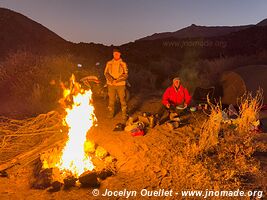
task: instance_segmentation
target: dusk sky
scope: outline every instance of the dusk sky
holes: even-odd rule
[[[267,17],[267,0],[199,0],[0,0],[0,7],[8,8],[18,12],[40,23],[56,33],[65,39],[74,42],[88,42],[101,43],[107,45],[113,44],[118,45],[133,41],[140,38],[156,33],[163,32],[172,32],[193,24],[210,26],[213,25],[238,25],[255,24]]]

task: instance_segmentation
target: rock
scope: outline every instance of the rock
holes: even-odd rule
[[[108,169],[104,169],[102,170],[98,172],[97,171],[97,176],[102,180],[104,180],[109,177],[115,174],[110,170]]]
[[[98,146],[95,153],[96,157],[103,159],[104,158],[108,155],[108,152],[102,147]]]
[[[69,176],[63,180],[64,182],[64,189],[68,189],[75,186],[76,184],[76,182],[78,179],[72,176]]]
[[[86,141],[84,144],[84,151],[88,153],[94,153],[95,151],[95,146],[96,146],[94,142],[95,141]]]
[[[64,184],[58,181],[54,181],[51,185],[51,188],[48,189],[49,192],[56,192],[60,191],[60,190],[62,186]]]
[[[35,189],[45,189],[51,186],[52,180],[52,173],[53,169],[52,168],[48,168],[48,169],[41,170],[38,174],[37,173],[31,187]]]
[[[109,164],[110,164],[117,161],[117,159],[111,156],[108,156],[105,158],[105,162]]]
[[[85,172],[79,176],[79,181],[83,187],[98,187],[100,183],[98,181],[97,177],[97,173],[94,171],[87,171]]]
[[[5,171],[0,171],[0,177],[8,177],[8,173]]]

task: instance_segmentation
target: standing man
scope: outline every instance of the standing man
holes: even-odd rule
[[[127,113],[126,92],[126,81],[128,77],[128,69],[126,63],[122,61],[121,57],[121,53],[118,49],[114,49],[113,52],[113,59],[107,62],[104,74],[106,78],[108,87],[109,104],[108,107],[109,113],[108,117],[113,119],[115,112],[115,108],[116,94],[117,94],[120,100],[121,107],[122,111],[122,117],[124,122],[128,121],[127,120]]]

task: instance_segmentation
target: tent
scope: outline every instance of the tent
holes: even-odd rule
[[[223,92],[222,99],[222,103],[225,104],[232,104],[236,105],[237,103],[237,99],[243,95],[246,91],[250,91],[254,94],[259,88],[259,87],[263,89],[264,94],[264,104],[267,104],[267,65],[251,65],[249,66],[243,66],[231,71],[224,72],[221,77],[220,82]]]

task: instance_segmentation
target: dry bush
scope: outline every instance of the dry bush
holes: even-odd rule
[[[181,74],[184,78],[189,84],[193,85],[193,90],[195,85],[203,87],[207,87],[211,85],[216,85],[221,75],[225,71],[232,70],[243,66],[252,65],[262,65],[267,64],[267,51],[263,51],[257,54],[248,56],[239,56],[241,55],[230,57],[222,57],[214,59],[204,59],[189,63],[185,62],[181,62],[182,68],[179,70],[177,70],[177,74]]]
[[[44,57],[38,56],[28,52],[19,51],[11,54],[0,65],[0,73],[0,95],[5,96],[6,102],[10,102],[12,109],[10,112],[15,113],[20,113],[23,115],[30,116],[49,111],[54,108],[60,96],[60,88],[59,84],[61,80],[63,81],[68,79],[76,66],[73,62],[72,56],[68,55]],[[55,84],[50,84],[52,80]]]
[[[44,142],[46,138],[49,138],[49,136],[54,136],[59,139],[63,138],[62,137],[62,132],[58,130],[65,130],[62,124],[62,116],[58,112],[52,111],[48,113],[39,115],[35,118],[30,118],[22,120],[11,119],[3,117],[0,117],[0,130],[1,134],[0,141],[0,164],[7,162],[13,159],[18,154],[32,150],[36,147]],[[56,140],[51,141],[55,142]]]
[[[214,146],[218,144],[218,136],[221,128],[221,124],[223,119],[222,114],[222,106],[221,104],[213,105],[208,98],[208,102],[210,106],[211,110],[211,112],[208,119],[203,123],[199,141],[199,147],[200,151],[207,150]]]
[[[239,103],[239,116],[236,121],[236,123],[238,127],[238,131],[241,133],[245,133],[250,131],[251,129],[252,131],[253,126],[257,126],[257,125],[259,118],[259,113],[263,104],[263,91],[264,90],[260,89],[256,92],[256,94],[254,98],[252,92],[247,92],[240,98]]]
[[[156,75],[149,71],[145,69],[136,70],[132,69],[129,73],[129,81],[133,88],[134,89],[138,91],[139,90],[144,89],[151,90],[155,89],[156,85]]]
[[[183,141],[183,143],[177,147],[178,154],[173,158],[173,162],[178,164],[173,175],[180,179],[177,183],[177,188],[181,190],[185,188],[195,190],[203,190],[207,189],[212,190],[234,190],[238,189],[246,191],[251,190],[260,190],[264,191],[266,189],[262,183],[263,177],[259,161],[253,157],[256,147],[254,139],[255,134],[251,134],[251,132],[242,132],[239,128],[235,128],[231,124],[223,123],[222,108],[221,104],[213,105],[208,101],[211,107],[211,111],[206,121],[202,124],[192,126],[194,134],[182,135],[179,141]],[[255,116],[260,104],[261,94],[259,93],[254,98],[250,95],[245,98],[247,103],[242,106],[247,109],[249,105],[253,108]],[[250,118],[243,116],[246,112],[244,109],[243,115],[239,116],[241,124],[243,119],[249,121],[256,118]]]
[[[183,66],[177,73],[177,75],[182,79],[182,83],[189,91],[192,94],[196,87],[201,86],[207,86],[210,84],[206,82],[209,79],[204,79],[200,78],[201,75],[196,68],[189,66]]]

